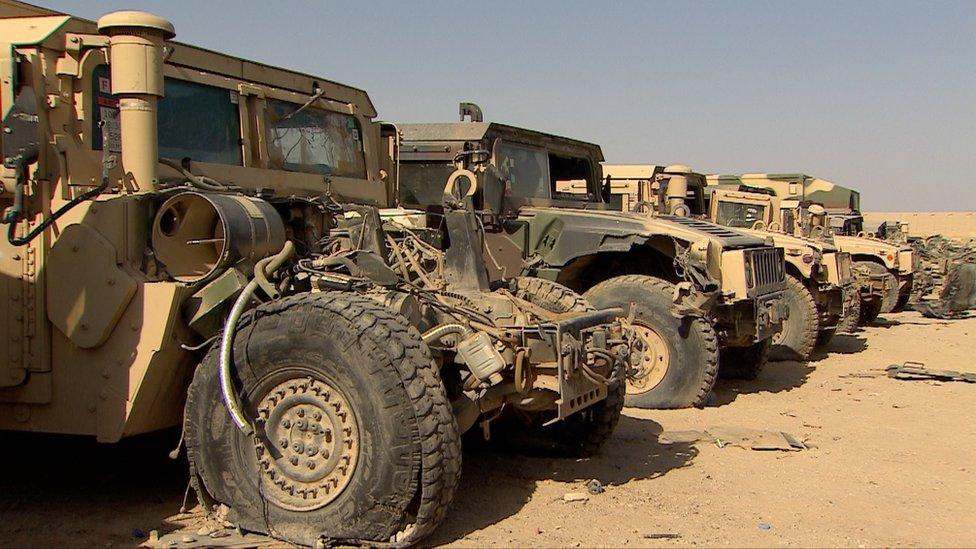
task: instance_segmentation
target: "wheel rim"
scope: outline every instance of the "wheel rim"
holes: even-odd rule
[[[635,323],[631,326],[639,340],[635,355],[640,356],[627,378],[627,394],[641,394],[649,392],[655,388],[662,382],[668,371],[670,364],[670,353],[667,343],[661,334],[653,328],[639,323]]]
[[[361,445],[357,419],[348,400],[338,388],[323,380],[307,377],[286,380],[271,388],[257,404],[259,424],[263,426],[264,444],[258,447],[258,462],[264,495],[282,508],[297,511],[308,511],[320,508],[335,500],[349,483],[355,470]]]

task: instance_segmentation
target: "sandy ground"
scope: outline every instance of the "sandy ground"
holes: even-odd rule
[[[972,421],[976,384],[893,380],[880,371],[889,364],[913,359],[932,368],[976,371],[976,318],[954,321],[929,320],[911,312],[893,315],[856,335],[836,337],[817,361],[806,364],[783,362],[773,364],[754,382],[722,383],[716,390],[714,405],[701,410],[653,411],[627,409],[614,436],[599,456],[586,460],[520,456],[484,450],[466,450],[463,481],[452,512],[430,542],[460,546],[906,546],[976,546],[976,514],[971,506],[976,489],[976,424]],[[165,532],[184,524],[194,527],[195,515],[177,515],[186,485],[184,461],[165,458],[178,434],[166,433],[105,447],[83,439],[3,434],[0,487],[0,546],[116,546],[139,544],[153,528]],[[718,427],[749,428],[788,432],[815,447],[797,452],[758,451],[708,442],[665,442],[661,433]],[[564,493],[581,492],[587,479],[598,479],[607,489],[583,502],[563,502]],[[653,534],[670,534],[676,539],[650,539]]]

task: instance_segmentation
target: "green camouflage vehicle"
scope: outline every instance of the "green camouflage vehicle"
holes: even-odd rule
[[[789,208],[769,192],[749,192],[737,185],[707,187],[705,176],[685,166],[625,165],[604,164],[604,173],[611,178],[612,192],[627,197],[628,202],[647,205],[651,210],[680,209],[687,215],[762,237],[771,237],[776,245],[785,251],[787,288],[784,300],[789,308],[789,313],[780,332],[773,337],[772,359],[809,361],[816,346],[826,344],[838,329],[850,328],[850,318],[856,318],[859,303],[849,254],[840,251],[827,241],[802,237],[796,227],[807,212],[797,204],[791,204]]]
[[[506,125],[480,121],[480,111],[462,105],[462,123],[398,124],[400,144],[398,182],[400,204],[407,208],[428,207],[444,201],[443,178],[461,166],[470,172],[471,186],[457,199],[471,202],[485,228],[485,261],[501,276],[532,275],[552,280],[581,292],[595,306],[624,306],[642,331],[648,351],[641,366],[629,372],[627,403],[644,408],[672,408],[703,405],[717,374],[754,377],[767,358],[770,339],[778,330],[785,311],[780,301],[785,289],[783,252],[760,238],[683,216],[624,213],[609,203],[610,194],[601,171],[602,151],[598,145]],[[475,112],[471,122],[463,121],[467,111]]]
[[[860,196],[858,192],[805,174],[773,174],[754,173],[738,175],[708,175],[707,180],[709,185],[728,184],[767,189],[782,199],[791,198],[821,204],[825,209],[825,214],[819,217],[823,225],[815,225],[813,229],[819,233],[830,232],[834,246],[851,254],[857,272],[874,286],[868,298],[862,302],[861,313],[862,323],[872,322],[879,314],[902,310],[911,297],[916,258],[911,247],[904,245],[897,245],[862,233],[863,219],[860,212]],[[870,296],[879,292],[883,293],[880,300]]]

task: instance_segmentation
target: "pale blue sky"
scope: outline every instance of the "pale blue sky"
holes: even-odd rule
[[[705,172],[802,171],[860,189],[864,210],[976,210],[976,0],[956,2],[587,2],[563,1],[407,2],[123,0],[34,0],[45,6],[94,19],[113,9],[147,9],[171,19],[177,28],[177,40],[323,76],[368,90],[382,119],[404,121],[454,121],[459,100],[476,101],[487,118],[600,143],[609,162],[683,163]]]

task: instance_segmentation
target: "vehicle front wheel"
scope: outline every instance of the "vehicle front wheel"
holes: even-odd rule
[[[847,333],[853,333],[857,330],[861,315],[861,306],[862,302],[860,296],[856,299],[852,300],[851,305],[846,309],[837,326],[836,327],[836,332]]]
[[[772,337],[772,347],[770,351],[770,358],[774,360],[794,360],[805,361],[809,360],[815,347],[820,323],[819,314],[816,303],[811,293],[799,278],[788,274],[786,278],[787,288],[783,299],[787,306],[789,313],[780,330]]]
[[[695,317],[676,318],[671,312],[675,285],[663,280],[643,275],[627,275],[610,279],[595,286],[585,293],[584,297],[596,308],[621,307],[627,312],[634,306],[635,327],[644,342],[643,357],[640,365],[627,375],[626,404],[640,408],[655,409],[679,408],[703,406],[715,382],[718,366],[718,350],[717,337],[713,328],[706,320]]]
[[[314,295],[295,296],[260,306],[243,320],[234,343],[234,370],[243,410],[256,429],[254,435],[246,435],[234,425],[220,394],[217,349],[212,349],[197,369],[188,392],[185,415],[185,433],[192,480],[201,500],[228,505],[231,520],[244,530],[263,532],[297,545],[311,546],[323,538],[331,541],[412,543],[429,534],[445,515],[459,480],[461,454],[458,429],[437,369],[418,331],[370,299],[341,292],[325,292]]]
[[[861,313],[862,325],[868,324],[874,321],[880,314],[893,311],[897,304],[899,296],[899,290],[897,278],[889,272],[885,266],[872,261],[858,261],[854,263],[855,268],[864,268],[874,276],[884,276],[887,280],[887,290],[884,296],[880,299],[875,299],[871,302],[862,304]]]

